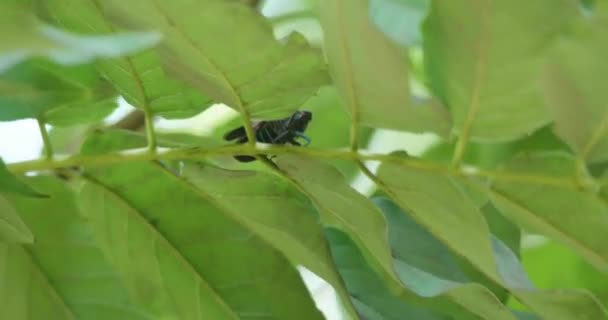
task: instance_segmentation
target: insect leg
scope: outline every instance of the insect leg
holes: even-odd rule
[[[293,145],[297,146],[301,146],[301,143],[300,143],[293,138],[295,137],[292,137],[287,141]]]
[[[301,138],[306,141],[305,145],[303,146],[307,146],[311,143],[311,139],[303,133],[301,132],[296,132],[298,131],[294,132],[294,135]]]

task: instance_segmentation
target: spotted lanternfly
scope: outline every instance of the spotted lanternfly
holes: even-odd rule
[[[284,119],[268,121],[261,121],[253,125],[255,137],[257,142],[273,144],[290,144],[300,146],[302,145],[295,138],[301,138],[306,142],[305,145],[310,144],[310,138],[303,134],[312,118],[312,113],[308,111],[297,111],[289,117]],[[236,143],[242,144],[248,141],[245,128],[242,126],[228,132],[224,136],[224,140],[229,141],[236,140]],[[233,157],[241,162],[250,162],[256,159],[254,156],[242,155],[237,155]]]

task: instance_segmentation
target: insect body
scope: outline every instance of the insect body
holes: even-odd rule
[[[295,138],[301,138],[306,141],[307,146],[310,142],[310,138],[303,134],[312,118],[312,113],[308,111],[297,111],[289,117],[284,119],[268,121],[263,121],[259,122],[253,126],[256,141],[264,143],[275,144],[285,144],[287,143],[298,146],[302,146]],[[228,132],[224,135],[224,139],[228,141],[236,140],[236,142],[242,144],[248,141],[245,128],[242,126]],[[242,155],[238,155],[234,158],[241,162],[247,162],[254,161],[256,158],[252,156]]]

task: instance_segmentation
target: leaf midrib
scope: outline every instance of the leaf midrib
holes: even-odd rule
[[[88,175],[83,175],[83,179],[86,181],[104,189],[112,195],[126,207],[128,208],[131,213],[138,213],[133,215],[137,219],[144,225],[148,227],[148,231],[152,233],[157,241],[164,243],[172,254],[185,266],[189,269],[191,273],[199,280],[199,284],[205,286],[213,295],[226,312],[231,315],[233,319],[237,320],[240,319],[239,317],[232,308],[219,294],[203,277],[194,267],[187,258],[183,256],[177,248],[161,233],[144,218],[139,210],[132,206],[130,202],[119,194],[112,188],[92,177]],[[175,308],[178,309],[173,300],[173,294],[171,297]],[[197,302],[198,307],[200,308],[200,302]]]

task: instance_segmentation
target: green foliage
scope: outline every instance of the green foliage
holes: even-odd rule
[[[42,159],[6,164],[0,160],[0,319],[324,319],[327,301],[316,301],[302,267],[323,279],[335,292],[344,319],[498,320],[598,320],[607,319],[608,223],[608,119],[606,96],[608,5],[602,2],[567,0],[367,0],[279,1],[301,9],[269,18],[261,14],[278,2],[223,0],[31,0],[0,3],[0,121],[36,120],[45,146]],[[314,116],[306,131],[313,143],[307,147],[228,143],[221,138],[227,131],[243,124],[250,138],[255,132],[253,121],[283,118],[297,110],[310,110]],[[408,142],[379,140],[384,129],[432,136],[433,142],[416,155],[404,154]],[[120,96],[144,116],[134,124],[107,125],[105,118],[116,109]],[[306,28],[279,39],[280,26],[304,19],[323,33],[321,49]],[[186,119],[177,131],[164,132],[157,118]],[[243,164],[233,160],[234,155],[257,155],[257,162]],[[370,153],[399,143],[396,152]],[[362,177],[372,182],[371,191],[360,186]]]
[[[325,48],[334,83],[346,101],[345,105],[356,125],[365,125],[373,127],[412,131],[417,132],[429,131],[445,134],[449,128],[447,117],[442,107],[433,102],[420,105],[413,100],[409,88],[409,77],[405,51],[401,50],[386,38],[370,21],[366,1],[327,0],[321,2],[321,23],[325,32]],[[394,114],[408,114],[403,117],[398,117]]]
[[[0,158],[0,192],[6,192],[17,193],[32,197],[46,197],[46,195],[38,192],[15,176],[8,171],[5,163]]]
[[[111,58],[134,52],[157,44],[160,39],[160,34],[153,32],[133,32],[118,34],[110,36],[80,36],[68,31],[60,29],[42,22],[28,10],[32,8],[28,1],[21,1],[9,0],[0,4],[0,71],[3,71],[31,57],[44,57],[61,64],[66,65],[82,64],[97,58]]]
[[[543,105],[540,92],[536,89],[538,73],[551,42],[567,24],[577,16],[577,7],[575,1],[566,0],[526,1],[508,1],[467,0],[463,1],[433,1],[431,12],[424,25],[424,50],[431,88],[450,109],[454,124],[454,130],[462,134],[462,139],[490,141],[504,141],[519,138],[548,123],[550,118]]]
[[[39,61],[32,61],[13,68],[1,75],[0,86],[0,121],[8,121],[28,118],[41,119],[50,124],[58,126],[68,126],[81,123],[101,121],[117,107],[116,94],[107,83],[100,81],[96,70],[90,65],[66,68]]]

